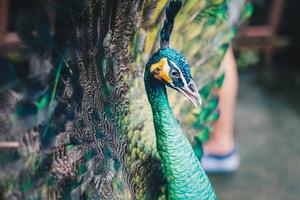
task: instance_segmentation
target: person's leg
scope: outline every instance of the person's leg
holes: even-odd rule
[[[204,153],[206,154],[225,155],[231,152],[234,148],[234,140],[233,136],[234,128],[234,115],[238,85],[238,80],[236,63],[234,57],[233,53],[232,48],[229,48],[220,66],[224,68],[225,76],[224,82],[221,88],[218,92],[219,98],[219,102],[220,116],[219,120],[215,123],[213,131],[208,142],[204,144]]]

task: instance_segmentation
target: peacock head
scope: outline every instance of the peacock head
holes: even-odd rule
[[[152,80],[157,81],[164,84],[169,87],[176,90],[184,95],[196,106],[202,106],[202,101],[195,83],[192,78],[189,65],[185,59],[180,53],[173,49],[169,48],[164,48],[166,49],[161,49],[155,53],[153,55],[149,61],[146,70],[149,70],[150,74],[151,74]]]

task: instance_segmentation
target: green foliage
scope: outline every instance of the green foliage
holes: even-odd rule
[[[237,64],[240,70],[246,69],[251,66],[255,64],[259,61],[259,53],[257,51],[248,49],[250,50],[246,50],[240,51],[238,55],[237,56]]]
[[[200,112],[194,114],[196,118],[196,119],[193,124],[193,126],[196,131],[193,144],[194,151],[196,152],[197,157],[198,157],[200,161],[203,154],[202,144],[203,144],[209,139],[209,135],[212,131],[213,129],[213,125],[218,119],[220,114],[218,108],[217,110],[218,104],[218,96],[211,91],[219,89],[222,85],[224,80],[224,73],[217,78],[217,79],[213,80],[199,91],[200,96],[202,97],[205,103],[204,104]]]

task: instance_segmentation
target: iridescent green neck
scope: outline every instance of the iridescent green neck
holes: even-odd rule
[[[152,79],[150,74],[146,72],[145,75],[145,85],[149,101],[151,105],[153,114],[153,119],[155,130],[158,151],[162,161],[163,174],[167,184],[167,191],[168,199],[217,199],[209,180],[201,166],[190,144],[181,129],[175,118],[169,105],[165,86],[157,81]]]

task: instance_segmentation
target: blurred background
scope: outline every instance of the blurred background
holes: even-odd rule
[[[300,121],[300,105],[299,101],[300,77],[300,27],[297,25],[300,19],[300,0],[253,0],[254,12],[247,25],[241,28],[239,35],[235,40],[233,45],[239,71],[239,90],[235,118],[235,137],[240,146],[241,164],[239,171],[235,175],[211,176],[220,199],[251,199],[255,200],[276,199],[287,199],[292,200],[299,199],[300,193],[299,183],[300,179],[299,169],[300,165],[300,147],[299,143],[300,135],[299,127]]]
[[[279,199],[291,200],[299,199],[300,193],[299,185],[300,181],[300,161],[299,157],[300,151],[299,139],[300,109],[299,97],[300,85],[300,0],[253,0],[254,12],[248,23],[241,28],[238,35],[233,44],[239,72],[239,90],[235,118],[235,134],[236,140],[240,147],[241,165],[237,173],[230,175],[219,175],[211,176],[214,185],[220,199],[236,200],[241,199],[251,199],[259,200],[270,199],[274,200]],[[14,8],[16,0],[0,0],[0,51],[8,51],[19,47],[20,43],[14,31],[14,15],[9,15]]]

